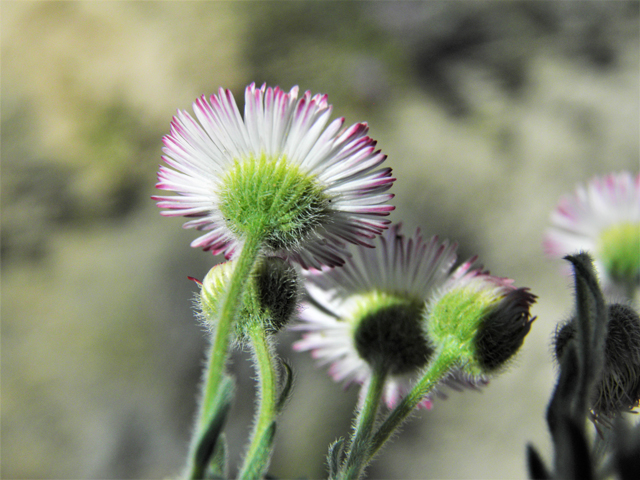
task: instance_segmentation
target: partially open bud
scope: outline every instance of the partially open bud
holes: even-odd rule
[[[596,416],[614,417],[621,412],[628,411],[637,406],[640,399],[640,319],[637,313],[628,305],[620,304],[609,304],[608,309],[609,320],[607,326],[607,334],[605,346],[605,358],[600,380],[598,382],[591,401],[591,408]],[[557,329],[554,346],[556,359],[560,360],[567,344],[574,339],[576,332],[573,318]]]
[[[268,333],[276,333],[292,318],[296,311],[299,297],[298,275],[294,267],[287,262],[277,257],[264,257],[259,259],[249,280],[238,316],[235,330],[238,340],[244,340],[248,328],[258,322],[265,328]],[[210,327],[215,328],[216,311],[235,266],[235,259],[213,267],[206,276],[203,282],[200,304],[206,322]]]
[[[468,375],[482,378],[498,373],[518,351],[530,329],[533,319],[529,311],[536,298],[527,288],[513,288],[511,280],[495,277],[478,271],[474,271],[456,280],[439,296],[429,303],[425,321],[425,326],[430,340],[437,349],[456,353],[459,357],[461,370]]]

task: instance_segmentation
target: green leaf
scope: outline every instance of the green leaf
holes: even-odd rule
[[[276,412],[280,413],[284,407],[286,403],[290,397],[293,385],[293,371],[290,365],[284,360],[282,360],[282,364],[284,368],[283,385],[276,406]]]
[[[192,478],[205,478],[205,474],[215,460],[222,454],[224,459],[224,447],[217,447],[221,432],[230,409],[234,394],[235,386],[231,376],[224,374],[218,395],[214,399],[211,405],[211,418],[206,429],[202,434],[196,447],[193,460],[194,465]],[[225,464],[218,464],[216,468],[220,468],[224,471]]]
[[[329,451],[327,457],[327,461],[329,469],[329,480],[332,480],[337,478],[341,468],[344,458],[344,438],[340,438],[335,441],[329,446]]]
[[[227,444],[225,434],[221,433],[218,438],[216,443],[204,478],[210,480],[216,480],[228,478],[227,464],[228,452]]]

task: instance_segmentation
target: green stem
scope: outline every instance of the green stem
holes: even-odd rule
[[[367,462],[376,454],[393,433],[406,419],[417,406],[450,371],[457,365],[459,358],[456,352],[455,348],[449,348],[445,347],[431,363],[424,375],[407,396],[405,396],[385,420],[373,436],[369,455]]]
[[[278,413],[277,408],[278,393],[277,389],[278,378],[274,353],[272,349],[263,326],[256,322],[248,329],[254,351],[257,371],[260,382],[258,391],[259,405],[256,421],[249,447],[238,477],[242,479],[257,479],[262,477],[267,466],[269,457],[271,453],[271,441],[269,437],[272,433],[272,426]]]
[[[244,290],[259,253],[261,244],[259,235],[247,237],[238,257],[223,299],[220,304],[219,317],[214,321],[215,326],[208,363],[206,377],[203,387],[198,417],[191,443],[188,469],[188,479],[201,478],[201,473],[194,462],[194,456],[203,434],[206,430],[216,412],[214,410],[228,355],[230,334],[244,294]]]
[[[387,368],[375,368],[372,374],[362,408],[360,409],[350,444],[344,471],[339,477],[344,480],[358,478],[362,475],[364,469],[368,464],[371,457],[369,453],[371,449],[371,435],[377,416],[379,406],[388,372]]]

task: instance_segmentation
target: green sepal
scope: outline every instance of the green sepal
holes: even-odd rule
[[[344,438],[339,438],[332,443],[329,447],[327,458],[327,462],[329,471],[329,480],[333,480],[337,479],[344,461]]]
[[[329,220],[331,213],[331,199],[315,176],[307,174],[297,164],[287,161],[286,157],[273,157],[263,154],[257,157],[251,157],[235,161],[220,181],[219,208],[228,228],[238,237],[253,236],[260,239],[261,245],[273,251],[284,250],[294,250],[318,228]]]

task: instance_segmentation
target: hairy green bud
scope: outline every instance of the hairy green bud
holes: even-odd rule
[[[263,257],[258,260],[249,280],[238,316],[235,329],[237,340],[242,341],[247,337],[247,328],[258,322],[270,334],[275,333],[285,326],[296,312],[299,298],[298,275],[294,267],[287,262],[277,257]],[[235,266],[235,261],[231,260],[213,267],[204,279],[200,299],[200,305],[207,325],[215,328],[216,313],[219,303],[225,292],[226,286]]]
[[[425,324],[429,339],[437,349],[456,353],[459,359],[458,363],[464,372],[475,377],[482,377],[498,373],[508,362],[520,348],[534,320],[530,315],[529,310],[536,297],[525,288],[515,289],[501,279],[485,275],[481,275],[459,285],[451,288],[430,304],[425,319]]]

